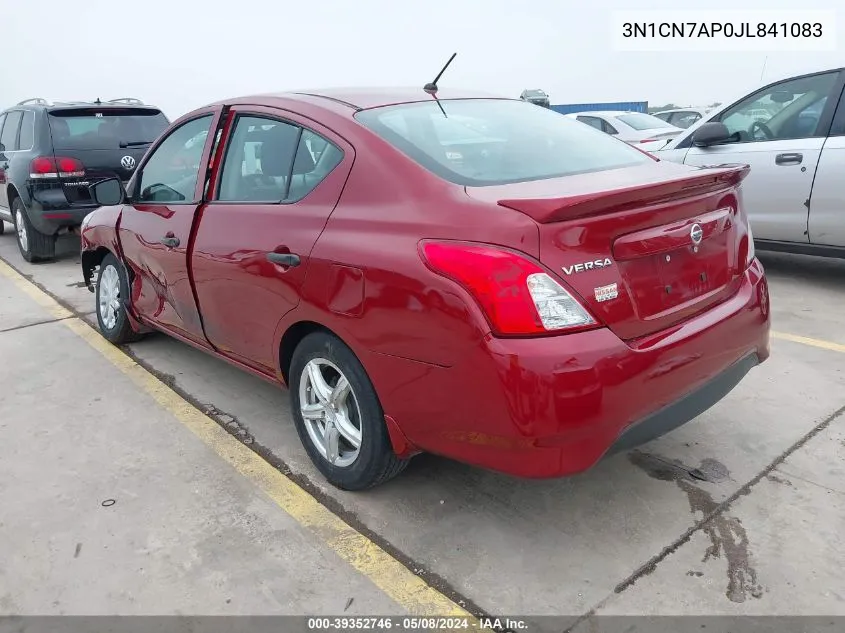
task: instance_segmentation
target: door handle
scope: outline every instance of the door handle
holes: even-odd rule
[[[169,248],[175,248],[179,246],[180,242],[179,238],[171,236],[166,236],[160,240],[160,243],[164,245]]]
[[[300,258],[297,254],[289,253],[283,253],[271,252],[266,254],[267,260],[271,262],[282,266],[295,267],[299,266],[301,262]]]
[[[803,155],[800,153],[784,153],[776,155],[775,162],[778,165],[787,165],[800,164],[803,159]]]

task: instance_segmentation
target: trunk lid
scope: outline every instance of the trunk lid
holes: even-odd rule
[[[522,212],[537,221],[540,235],[540,260],[582,298],[585,306],[623,340],[631,340],[660,331],[730,298],[739,289],[748,251],[747,223],[738,187],[749,171],[745,165],[735,165],[698,169],[672,163],[653,163],[643,166],[498,186],[467,188],[469,196]]]
[[[100,108],[94,106],[62,108],[50,111],[48,118],[50,125],[55,159],[66,158],[81,161],[85,175],[61,175],[60,179],[67,199],[71,204],[89,205],[93,203],[88,189],[89,185],[106,178],[117,177],[125,184],[129,181],[149,146],[168,125],[168,119],[156,108],[148,108],[104,106]]]

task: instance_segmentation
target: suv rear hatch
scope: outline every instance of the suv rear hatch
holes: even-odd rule
[[[734,296],[741,284],[741,278],[749,262],[748,224],[741,203],[740,184],[749,171],[745,165],[696,169],[673,163],[648,164],[641,166],[496,186],[466,188],[469,196],[522,212],[537,221],[540,235],[540,260],[582,298],[585,306],[623,340],[631,340],[663,330]]]
[[[70,204],[92,205],[88,186],[99,180],[118,176],[125,184],[129,180],[148,147],[168,126],[169,122],[160,110],[150,107],[118,107],[100,106],[59,108],[51,110],[48,116],[56,161],[59,165],[59,175],[66,196]]]

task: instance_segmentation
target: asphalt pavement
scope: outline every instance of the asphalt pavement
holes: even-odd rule
[[[845,615],[841,570],[845,565],[845,334],[845,262],[781,255],[762,255],[771,286],[774,329],[771,359],[751,372],[725,400],[686,426],[633,452],[608,459],[586,474],[566,479],[527,482],[423,454],[397,479],[365,493],[343,493],[325,484],[299,444],[284,391],[162,335],[152,335],[123,351],[107,348],[93,329],[93,295],[81,286],[77,239],[63,238],[59,260],[33,266],[22,261],[9,230],[0,247],[0,299],[0,614],[114,613],[291,614],[381,614],[470,610],[501,614],[568,616],[573,621],[587,614],[734,615]]]

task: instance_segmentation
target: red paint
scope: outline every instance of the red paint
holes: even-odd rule
[[[640,167],[497,187],[464,188],[443,181],[357,123],[349,105],[317,96],[281,95],[239,99],[206,110],[226,119],[211,169],[212,133],[205,143],[195,205],[125,205],[117,218],[114,208],[93,212],[83,233],[83,251],[103,247],[118,253],[135,274],[130,309],[137,321],[165,331],[268,380],[283,381],[281,343],[286,332],[301,322],[317,323],[342,338],[361,360],[379,395],[394,450],[405,456],[421,449],[520,476],[543,477],[575,473],[593,465],[627,426],[682,397],[751,352],[768,358],[769,307],[764,272],[757,261],[748,268],[746,219],[735,194],[745,169],[701,170],[656,160]],[[285,119],[321,134],[343,150],[343,160],[308,196],[292,204],[233,204],[203,198],[208,173],[208,193],[215,193],[233,117],[238,111]],[[560,335],[532,328],[515,337],[496,335],[478,285],[440,272],[420,255],[421,244],[444,241],[483,244],[511,253],[569,290],[598,322],[592,329]],[[400,92],[331,93],[332,98],[368,106],[429,97]],[[299,267],[280,266],[266,259],[269,252],[299,254]],[[705,236],[696,254],[684,237],[697,221]],[[594,288],[618,283],[618,298],[598,302]],[[172,250],[158,243],[169,232],[181,240]],[[501,278],[494,289],[500,303],[507,288]],[[609,266],[583,266],[610,258]]]

